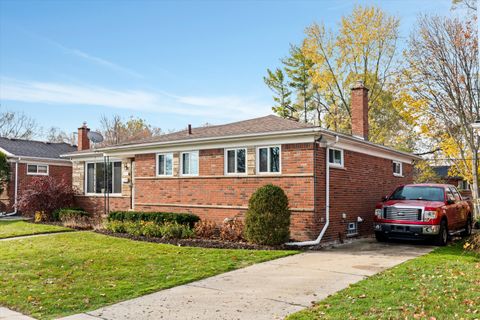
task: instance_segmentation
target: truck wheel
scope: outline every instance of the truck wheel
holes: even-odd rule
[[[435,245],[440,246],[444,246],[447,244],[448,240],[448,228],[445,220],[441,222],[440,227],[439,234],[435,237],[434,242]]]
[[[386,242],[388,239],[388,237],[382,232],[375,232],[375,237],[378,242]]]
[[[464,232],[462,232],[462,236],[467,236],[471,235],[472,231],[472,222],[471,217],[468,217]]]

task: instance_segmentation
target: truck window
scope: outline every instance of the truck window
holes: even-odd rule
[[[449,200],[456,201],[456,199],[453,193],[450,188],[446,188],[446,193],[448,201]]]
[[[444,188],[439,187],[427,186],[403,186],[396,189],[393,194],[389,198],[389,200],[414,200],[435,201],[439,201],[444,202]]]
[[[459,192],[458,191],[455,187],[450,187],[450,189],[454,196],[456,201],[461,201],[462,199],[462,198]]]

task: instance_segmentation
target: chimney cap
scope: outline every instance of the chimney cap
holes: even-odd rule
[[[360,89],[370,90],[365,86],[365,85],[363,81],[362,80],[358,80],[351,86],[351,90]]]

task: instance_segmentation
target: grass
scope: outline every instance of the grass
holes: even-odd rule
[[[234,250],[194,248],[134,241],[88,232],[59,234],[42,237],[21,239],[0,243],[0,304],[23,313],[42,319],[47,319],[95,309],[99,307],[190,282],[242,267],[297,253],[293,251]]]
[[[37,224],[24,221],[0,221],[0,239],[29,235],[49,233],[59,232],[66,231],[71,231],[71,229],[59,226],[47,225],[41,224]]]
[[[439,248],[427,255],[406,262],[398,266],[359,282],[325,299],[313,307],[289,316],[287,320],[341,319],[480,319],[480,258],[464,251],[460,242],[448,247]]]

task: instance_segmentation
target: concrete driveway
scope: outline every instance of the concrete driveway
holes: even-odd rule
[[[71,316],[63,319],[75,320],[116,319],[133,319],[137,320],[156,319],[225,319],[282,319],[287,315],[310,306],[312,302],[320,300],[335,292],[376,273],[431,251],[434,247],[405,243],[395,243],[381,244],[372,239],[364,239],[353,243],[330,249],[308,252],[255,265],[209,278],[126,301],[83,314]]]

